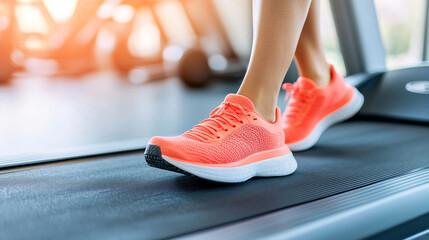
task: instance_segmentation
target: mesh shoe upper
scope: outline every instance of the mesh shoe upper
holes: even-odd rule
[[[288,103],[282,117],[282,121],[287,145],[300,141],[309,135],[315,127],[319,121],[337,109],[345,105],[353,96],[353,88],[347,84],[342,76],[336,72],[331,64],[331,80],[329,84],[318,88],[312,80],[301,76],[294,84],[284,84],[283,87],[287,92],[286,100]]]
[[[271,123],[267,122],[255,112],[255,108],[250,99],[240,95],[231,94],[226,97],[224,102],[210,114],[210,118],[203,121],[191,130],[179,136],[169,137],[155,137],[150,140],[149,144],[154,144],[160,146],[162,154],[174,159],[197,163],[220,164],[235,162],[258,152],[275,149],[285,146],[284,141],[284,135],[280,119],[280,110],[276,108],[276,123]]]

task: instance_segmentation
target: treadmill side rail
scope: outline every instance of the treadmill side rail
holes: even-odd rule
[[[187,239],[242,239],[259,238],[282,239],[360,239],[368,237],[429,212],[429,169],[426,168],[406,175],[394,178],[323,199],[289,208],[269,214],[220,227],[184,236]]]

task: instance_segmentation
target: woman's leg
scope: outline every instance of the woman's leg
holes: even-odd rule
[[[289,175],[296,170],[297,164],[290,149],[303,150],[313,146],[326,127],[353,115],[362,105],[362,96],[352,87],[346,84],[343,78],[332,69],[332,78],[328,85],[318,88],[312,79],[300,77],[296,84],[285,85],[290,97],[286,111],[281,118],[281,111],[276,105],[281,83],[293,57],[311,4],[311,0],[254,0],[254,35],[251,59],[245,78],[237,94],[229,94],[221,105],[211,112],[210,117],[182,135],[173,137],[153,137],[149,142],[145,152],[145,158],[150,166],[177,172],[190,174],[210,180],[224,182],[241,182],[255,176],[268,177]],[[319,70],[323,70],[326,65],[317,31],[317,12],[313,12],[305,25],[306,29],[300,40],[300,50],[297,56],[301,74],[315,74],[312,78],[322,81],[314,76],[319,77]],[[317,11],[319,3],[314,3],[312,11]],[[312,62],[306,66],[305,59]],[[286,144],[292,143],[289,148]]]
[[[173,137],[153,137],[149,142],[145,152],[146,161],[151,166],[176,172],[191,174],[206,179],[223,182],[241,182],[255,176],[265,177],[284,176],[291,174],[296,170],[297,164],[290,149],[286,144],[280,109],[276,106],[281,83],[293,57],[310,5],[311,0],[254,0],[254,34],[252,54],[248,70],[238,94],[228,94],[221,105],[211,112],[210,117],[182,135]]]
[[[275,110],[277,103],[278,95],[282,81],[293,58],[298,42],[312,0],[253,0],[253,24],[254,32],[252,52],[248,69],[238,93],[249,98],[254,104],[258,113],[269,122],[275,122]]]
[[[304,25],[296,50],[295,55],[296,62],[301,76],[308,78],[314,81],[317,86],[323,86],[329,83],[330,79],[330,67],[325,57],[321,40],[320,31],[320,0],[313,0],[310,7],[307,18]]]
[[[341,121],[348,119],[358,112],[363,103],[363,96],[353,87],[348,84],[341,75],[337,73],[333,67],[329,65],[324,55],[320,32],[320,0],[313,0],[299,40],[295,54],[295,58],[300,72],[300,77],[295,84],[286,84],[285,88],[289,93],[288,103],[282,118],[286,144],[294,151],[306,150],[315,145],[323,132],[330,126]]]

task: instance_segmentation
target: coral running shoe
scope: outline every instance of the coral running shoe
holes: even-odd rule
[[[334,67],[331,64],[331,79],[329,84],[318,88],[312,80],[301,76],[294,84],[287,83],[282,86],[287,92],[285,100],[287,103],[286,109],[282,116],[284,130],[286,142],[292,151],[299,151],[308,149],[315,145],[322,133],[329,127],[334,124],[347,119],[353,116],[359,111],[363,104],[364,99],[361,93],[355,88],[346,83],[343,77],[335,71]]]
[[[292,173],[297,169],[297,164],[290,150],[286,144],[281,122],[281,113],[279,108],[276,109],[276,122],[272,123],[266,121],[257,113],[251,100],[242,95],[229,94],[221,105],[212,111],[209,118],[203,121],[192,129],[179,136],[169,137],[154,137],[150,140],[145,152],[145,159],[150,166],[181,173],[193,175],[213,181],[233,183],[242,182],[256,176],[265,177],[284,176]]]

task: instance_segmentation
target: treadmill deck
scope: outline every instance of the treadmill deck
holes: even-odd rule
[[[148,239],[172,237],[246,219],[365,186],[373,183],[404,174],[429,165],[429,127],[425,125],[413,125],[404,123],[361,120],[353,120],[335,126],[327,130],[319,142],[313,149],[295,154],[299,166],[297,172],[290,176],[274,178],[257,178],[241,184],[220,184],[153,168],[146,165],[142,151],[67,162],[15,171],[4,171],[0,176],[0,238],[15,239],[76,239],[80,238],[91,239]]]

